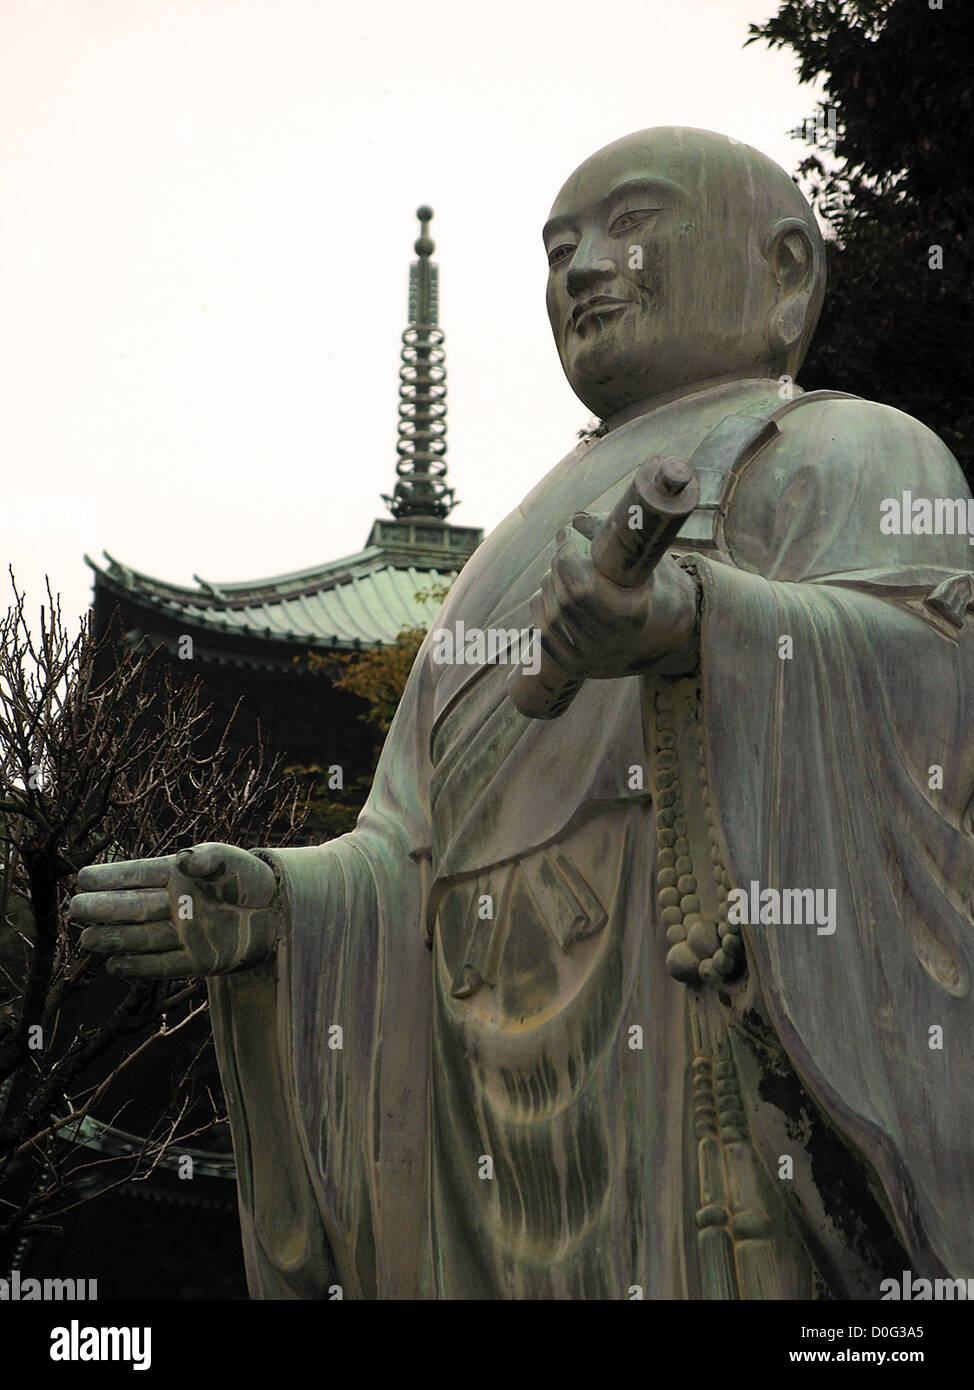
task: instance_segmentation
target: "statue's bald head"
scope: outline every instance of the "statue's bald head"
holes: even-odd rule
[[[662,127],[635,133],[600,150],[576,169],[557,196],[544,232],[549,261],[548,310],[561,360],[574,391],[602,418],[636,401],[713,378],[796,375],[815,328],[824,295],[825,265],[822,238],[808,203],[787,173],[757,150],[719,135],[694,129]]]

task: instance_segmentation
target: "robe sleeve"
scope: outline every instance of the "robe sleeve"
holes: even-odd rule
[[[970,567],[968,537],[890,536],[879,531],[880,502],[908,487],[918,496],[967,497],[970,493],[951,455],[933,435],[900,413],[859,401],[837,401],[795,412],[792,429],[740,479],[727,515],[728,556],[693,560],[701,592],[701,697],[711,787],[736,887],[835,890],[835,931],[827,935],[815,925],[745,925],[748,967],[756,973],[767,1014],[810,1094],[876,1172],[916,1274],[958,1278],[974,1274],[974,915],[974,853],[970,801],[974,778],[974,639],[969,618],[958,629],[935,615],[922,601],[937,580]]]
[[[274,959],[256,968],[209,980],[214,1040],[229,1111],[238,1175],[241,1223],[250,1294],[257,1298],[405,1298],[417,1296],[424,1273],[430,970],[423,913],[429,859],[427,667],[425,647],[415,665],[380,759],[371,796],[354,831],[322,846],[258,851],[279,878],[285,927]]]

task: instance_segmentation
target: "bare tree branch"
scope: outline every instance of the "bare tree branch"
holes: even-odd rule
[[[144,642],[136,652],[119,641],[120,623],[96,639],[89,614],[75,634],[68,631],[50,585],[35,636],[12,574],[13,599],[0,624],[0,1093],[0,1206],[7,1215],[0,1237],[40,1229],[93,1196],[75,1189],[80,1172],[117,1172],[119,1155],[92,1154],[65,1137],[109,1099],[123,1094],[130,1068],[202,1017],[206,1009],[205,989],[199,981],[132,985],[122,999],[106,1010],[103,977],[78,946],[79,929],[66,920],[77,871],[100,858],[139,858],[163,855],[205,840],[266,843],[268,826],[282,845],[293,839],[307,811],[298,786],[265,751],[260,738],[253,749],[235,747],[232,736],[240,705],[218,727],[195,679],[176,685],[167,659]],[[148,1177],[172,1147],[217,1122],[187,1129],[197,1055],[174,1083],[160,1133],[147,1137],[120,1177],[100,1190]]]

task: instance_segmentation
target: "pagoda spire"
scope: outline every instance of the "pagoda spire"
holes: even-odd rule
[[[446,485],[446,397],[445,336],[438,324],[438,267],[431,259],[435,246],[427,231],[433,210],[424,204],[416,212],[422,228],[414,246],[418,259],[410,265],[408,325],[402,336],[399,415],[396,472],[397,480],[392,494],[382,496],[396,519],[416,517],[445,519],[455,506],[454,490]]]

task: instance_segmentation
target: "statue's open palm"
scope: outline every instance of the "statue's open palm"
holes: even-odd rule
[[[102,863],[84,868],[78,875],[78,893],[69,904],[72,919],[87,926],[79,942],[84,949],[107,955],[106,970],[127,978],[178,978],[224,974],[256,964],[272,952],[280,923],[275,875],[267,864],[246,850],[218,843],[206,843],[174,855],[151,859]]]

